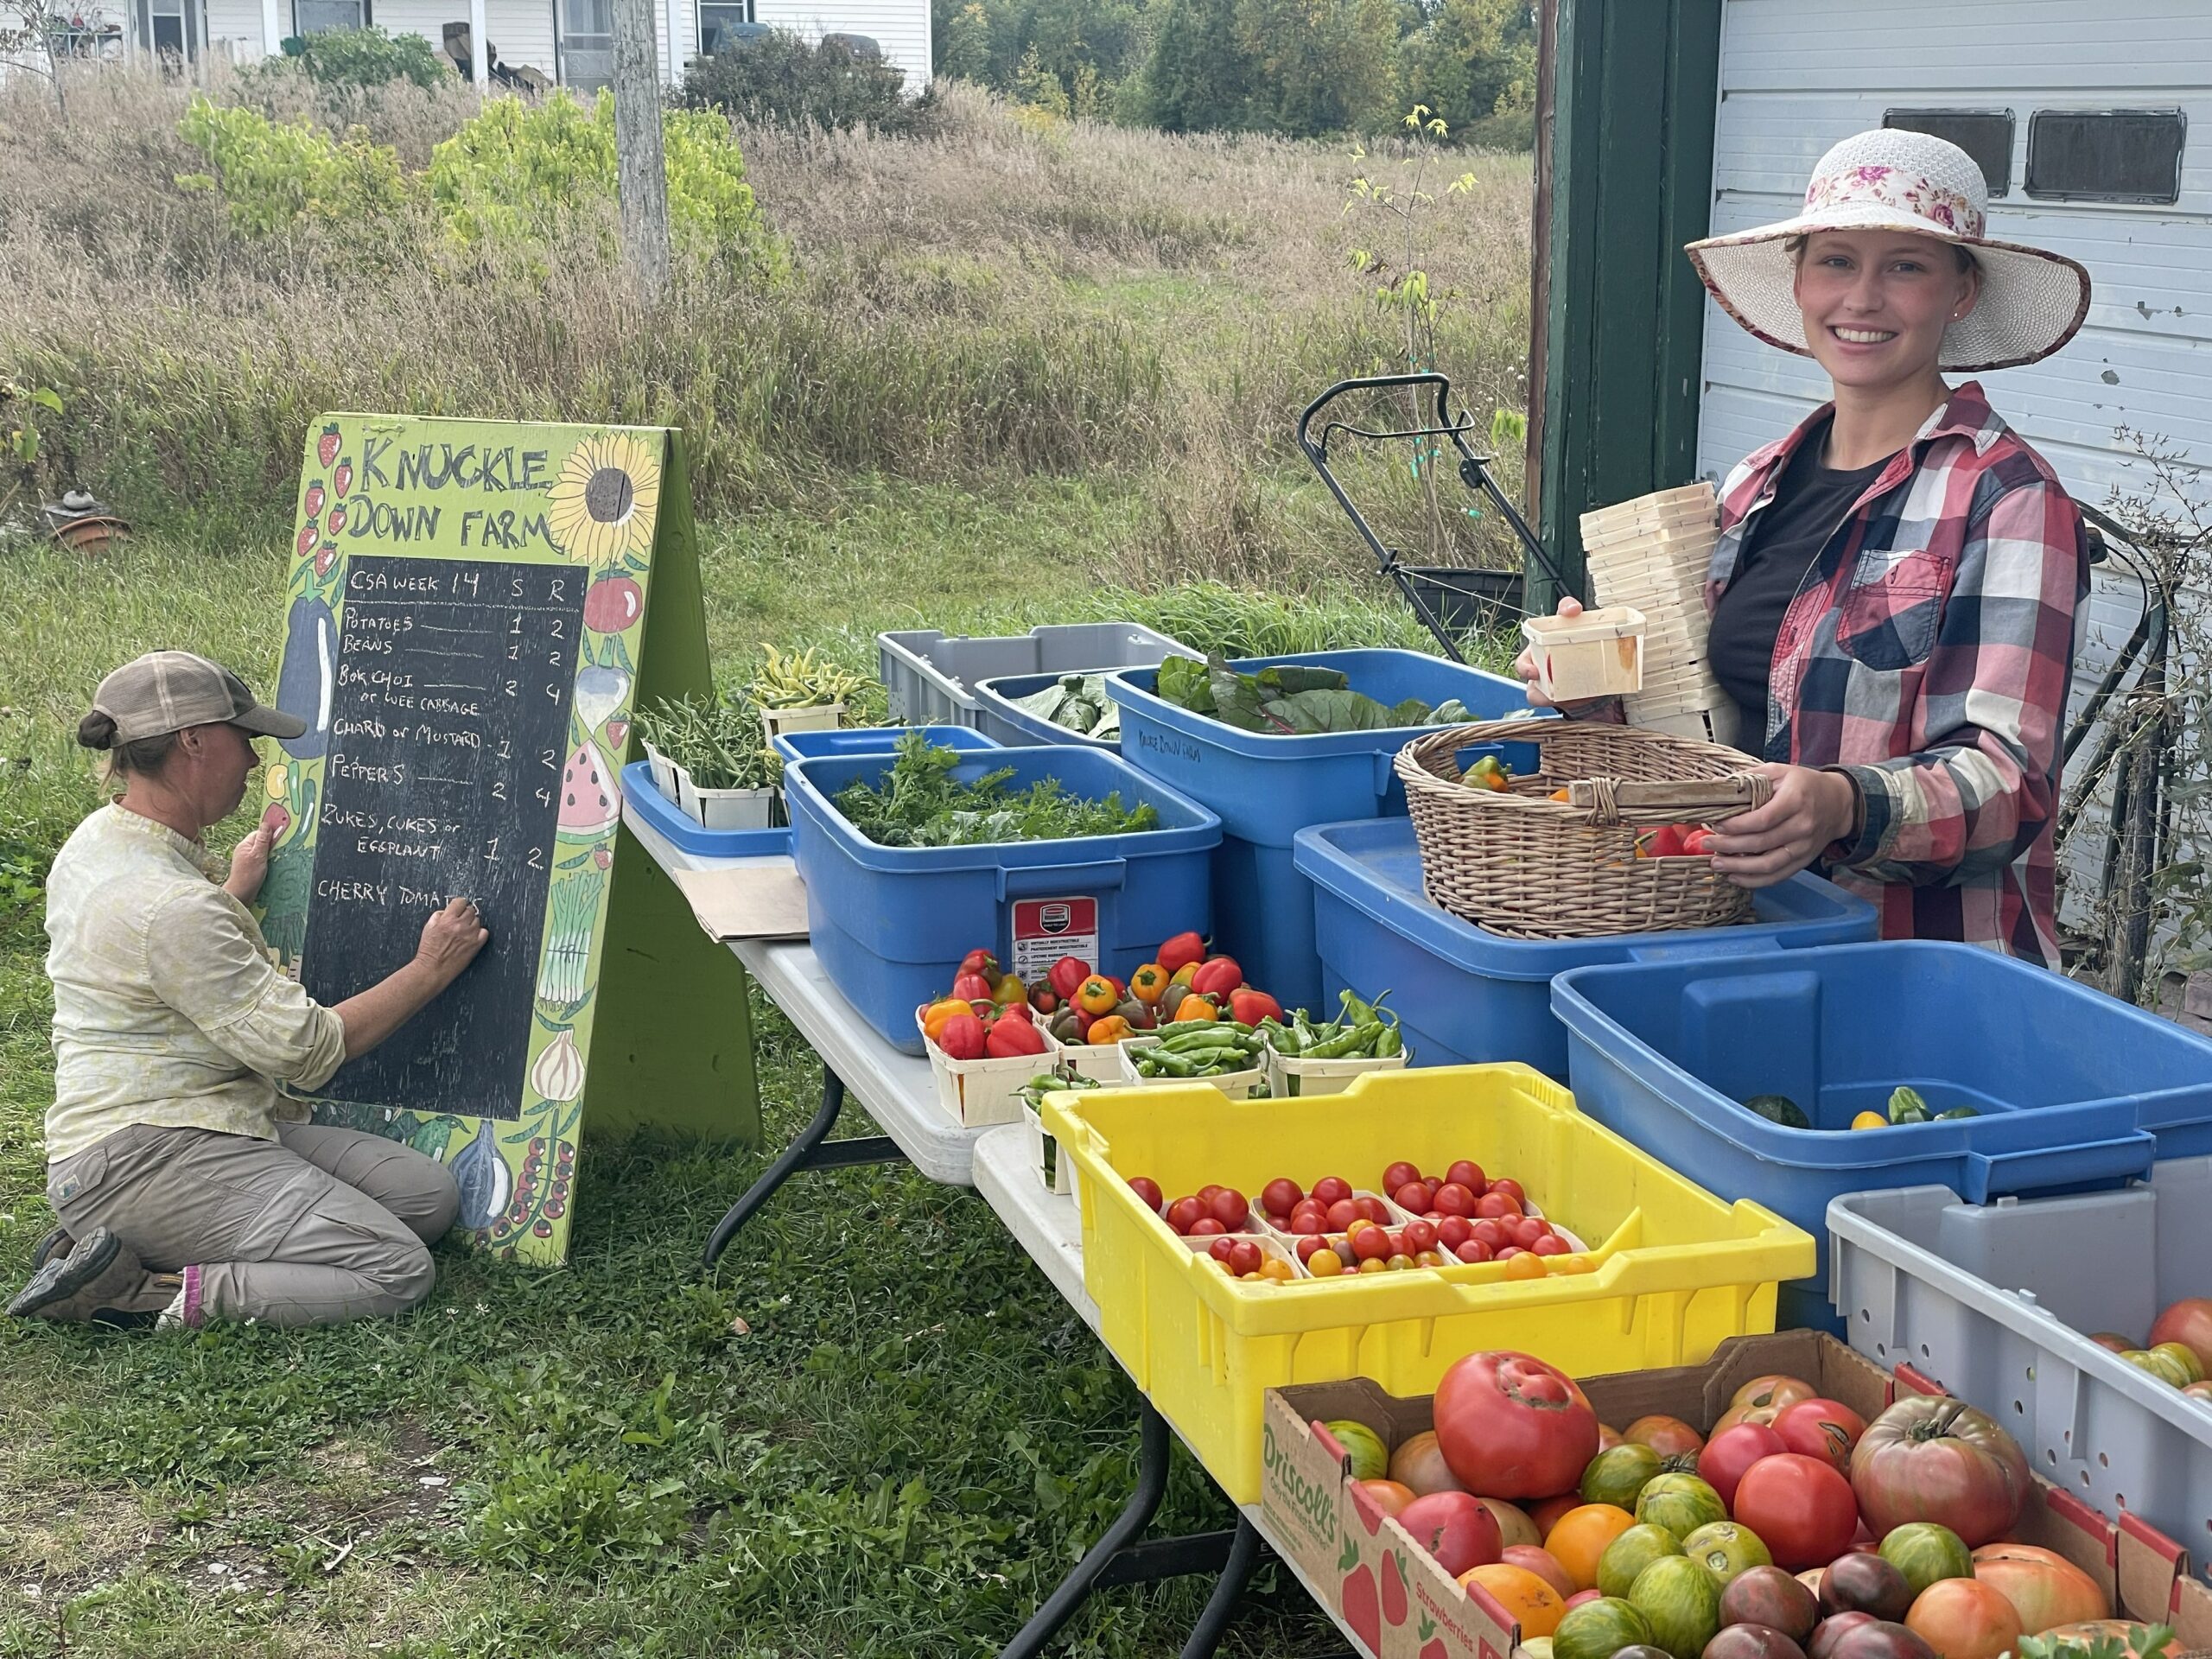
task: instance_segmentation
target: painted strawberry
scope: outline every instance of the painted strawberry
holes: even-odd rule
[[[306,516],[311,519],[320,514],[326,498],[326,492],[321,483],[318,481],[310,485],[306,493],[304,506]]]
[[[626,717],[612,717],[606,721],[604,730],[610,746],[619,751],[625,745],[631,721]]]
[[[1385,1554],[1383,1569],[1381,1574],[1381,1600],[1383,1616],[1392,1627],[1402,1625],[1406,1620],[1409,1609],[1408,1588],[1399,1555],[1394,1551]]]
[[[338,424],[334,422],[326,424],[318,438],[317,453],[321,465],[327,468],[337,454],[341,440]]]
[[[303,526],[296,540],[296,550],[298,556],[305,556],[313,550],[317,534],[317,524],[311,517]]]
[[[612,858],[611,850],[603,846],[594,848],[593,854],[594,862],[597,868],[603,871],[611,867]]]
[[[1359,1551],[1356,1541],[1348,1536],[1338,1567],[1346,1573],[1340,1592],[1340,1603],[1344,1621],[1370,1655],[1380,1654],[1382,1647],[1382,1615],[1376,1583],[1371,1569],[1359,1563]]]
[[[346,511],[341,505],[333,505],[327,516],[327,532],[334,537],[342,530],[346,521]],[[344,494],[342,488],[339,493]]]
[[[324,543],[315,556],[314,569],[317,578],[326,575],[339,550],[334,543]]]

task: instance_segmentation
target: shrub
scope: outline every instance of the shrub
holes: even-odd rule
[[[329,86],[371,88],[404,79],[425,89],[435,87],[454,74],[448,59],[423,36],[409,33],[395,36],[377,27],[327,31],[307,37],[289,37],[283,42],[286,57],[296,59],[314,79]]]
[[[247,237],[266,237],[289,229],[304,216],[328,221],[389,213],[404,205],[409,190],[394,150],[369,143],[356,131],[341,141],[305,118],[278,123],[245,106],[220,107],[196,92],[180,125],[182,137],[209,160],[213,173],[179,175],[180,187],[218,191],[234,228]]]
[[[709,58],[696,60],[687,71],[679,99],[688,109],[717,110],[742,120],[843,130],[860,124],[885,132],[911,132],[924,124],[927,99],[912,103],[902,95],[904,72],[876,57],[861,55],[843,41],[830,38],[814,44],[786,30],[772,30],[747,38]]]

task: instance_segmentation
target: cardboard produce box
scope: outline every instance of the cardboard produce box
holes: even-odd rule
[[[1521,1634],[1500,1605],[1485,1593],[1464,1590],[1351,1483],[1348,1457],[1316,1421],[1350,1418],[1370,1425],[1391,1448],[1433,1426],[1430,1398],[1395,1398],[1364,1379],[1268,1390],[1265,1403],[1262,1508],[1271,1535],[1324,1601],[1358,1637],[1373,1659],[1508,1659]],[[1706,1432],[1742,1384],[1768,1372],[1798,1376],[1871,1421],[1902,1392],[1941,1392],[1904,1366],[1896,1379],[1827,1335],[1800,1331],[1729,1339],[1705,1365],[1578,1379],[1602,1422],[1619,1426],[1651,1413],[1676,1415]],[[2013,1540],[2056,1550],[2082,1567],[2105,1591],[2120,1616],[2145,1624],[2172,1624],[2175,1656],[2212,1649],[2212,1589],[2192,1573],[2183,1548],[2129,1516],[2118,1525],[2039,1478]]]

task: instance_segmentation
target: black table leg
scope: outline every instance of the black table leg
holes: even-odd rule
[[[700,1266],[701,1272],[709,1271],[730,1241],[791,1175],[803,1169],[826,1169],[902,1160],[905,1155],[890,1137],[880,1135],[829,1141],[825,1138],[841,1114],[846,1097],[845,1085],[832,1070],[824,1065],[822,1104],[808,1125],[717,1223],[705,1247]]]
[[[1208,1601],[1181,1652],[1181,1659],[1210,1659],[1233,1618],[1238,1600],[1249,1585],[1258,1563],[1262,1540],[1249,1517],[1240,1515],[1225,1562]]]

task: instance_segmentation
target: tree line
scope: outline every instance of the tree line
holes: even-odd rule
[[[1255,131],[1298,137],[1382,131],[1396,126],[1410,106],[1427,105],[1460,141],[1513,147],[1528,143],[1535,71],[1535,27],[1531,0],[933,0],[935,58],[939,74],[977,82],[1043,111],[1185,131]]]

